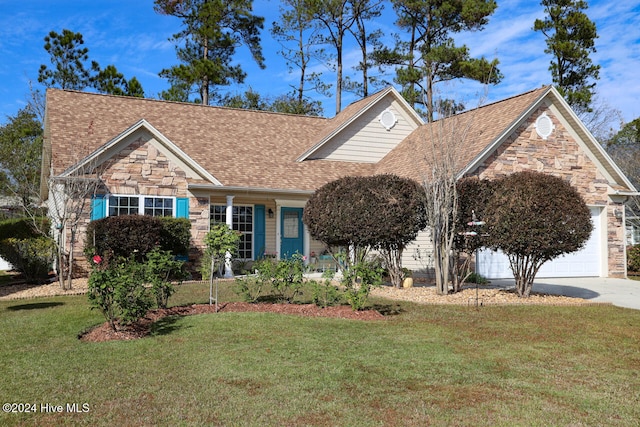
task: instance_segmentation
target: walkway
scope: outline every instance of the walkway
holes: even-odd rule
[[[640,310],[640,281],[610,278],[564,278],[546,279],[535,279],[532,291],[544,293],[577,297],[598,302],[604,302],[611,303],[616,306]],[[493,279],[491,284],[502,287],[514,287],[514,279]]]

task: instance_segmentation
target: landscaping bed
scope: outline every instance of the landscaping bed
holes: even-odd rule
[[[106,322],[78,336],[82,341],[93,342],[99,342],[115,340],[128,340],[141,338],[151,333],[153,324],[169,316],[184,316],[200,314],[211,314],[216,313],[216,305],[196,304],[187,306],[178,306],[165,309],[158,309],[150,310],[144,318],[134,324],[114,332],[107,322]],[[322,308],[312,304],[287,304],[265,303],[254,304],[242,302],[229,302],[219,304],[219,313],[230,312],[264,312],[312,317],[330,317],[360,320],[383,320],[385,316],[374,310],[367,310],[355,311],[346,305]]]

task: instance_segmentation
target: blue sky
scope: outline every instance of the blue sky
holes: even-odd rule
[[[177,63],[174,46],[168,39],[181,28],[177,18],[155,14],[152,0],[85,0],[71,1],[49,0],[0,0],[0,124],[23,107],[28,97],[28,82],[33,81],[38,88],[37,77],[40,64],[49,64],[49,58],[43,47],[43,39],[52,29],[60,33],[64,28],[82,33],[91,60],[97,60],[103,67],[112,63],[128,78],[135,76],[140,80],[147,96],[155,98],[159,92],[168,88],[168,82],[157,75],[159,71]],[[544,53],[545,43],[542,34],[532,32],[533,21],[545,15],[537,0],[498,0],[498,8],[483,32],[457,35],[456,42],[468,44],[473,56],[497,57],[500,61],[500,69],[506,78],[498,85],[485,88],[467,81],[441,84],[438,89],[441,93],[458,99],[470,107],[502,99],[551,83],[551,77],[548,69],[550,57]],[[600,100],[621,112],[626,122],[640,116],[640,0],[610,1],[589,1],[587,13],[597,26],[599,37],[596,41],[597,53],[592,55],[593,61],[602,67],[597,87]],[[254,0],[254,13],[266,17],[262,39],[267,68],[261,71],[250,58],[246,50],[240,49],[238,57],[248,75],[244,85],[229,88],[230,92],[240,93],[250,87],[263,95],[273,97],[288,92],[297,78],[288,72],[286,64],[278,53],[279,47],[268,31],[278,17],[279,2],[272,0]],[[385,17],[376,22],[391,42],[393,15],[391,7],[387,5]],[[354,46],[349,46],[344,56],[347,68],[358,61],[358,52]],[[327,116],[332,116],[335,109],[335,100],[319,96]],[[343,94],[343,106],[356,99],[352,94]],[[333,80],[333,74],[321,64],[317,70],[326,71],[328,79]]]

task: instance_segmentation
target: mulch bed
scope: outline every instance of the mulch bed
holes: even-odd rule
[[[144,318],[133,324],[114,332],[107,322],[80,334],[78,338],[86,342],[100,342],[116,340],[130,340],[142,338],[149,335],[153,324],[169,316],[184,316],[200,314],[216,314],[215,305],[201,304],[195,304],[188,306],[181,306],[164,309],[158,309],[150,310]],[[295,315],[307,317],[327,317],[357,320],[381,320],[385,317],[377,311],[371,310],[354,311],[350,306],[337,306],[322,308],[312,304],[276,304],[266,303],[254,304],[241,302],[220,303],[218,312],[265,312]]]

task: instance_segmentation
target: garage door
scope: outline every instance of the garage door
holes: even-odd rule
[[[600,219],[601,208],[591,207],[592,223],[594,227],[591,235],[584,248],[577,252],[565,255],[543,264],[536,276],[538,278],[563,277],[597,277],[601,275],[601,248],[602,248]],[[507,278],[513,277],[507,256],[499,251],[481,250],[477,255],[477,271],[483,276],[490,279]]]

